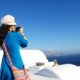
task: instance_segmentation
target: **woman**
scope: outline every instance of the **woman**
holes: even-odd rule
[[[22,59],[20,53],[19,46],[24,47],[26,47],[28,43],[28,41],[24,38],[24,34],[23,37],[20,32],[15,32],[15,28],[16,24],[14,17],[10,15],[7,15],[3,17],[1,21],[2,24],[0,28],[0,46],[2,46],[3,41],[4,41],[8,51],[9,55],[14,66],[18,68],[19,69],[23,69],[23,64]],[[14,80],[14,79],[10,66],[9,62],[5,54],[5,52],[2,59],[1,70],[1,80]]]

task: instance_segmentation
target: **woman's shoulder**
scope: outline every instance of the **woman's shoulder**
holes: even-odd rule
[[[19,32],[15,32],[17,35],[21,35],[21,33]]]
[[[7,35],[5,36],[4,40],[7,40],[16,38],[16,35],[15,34],[17,33],[8,31]]]
[[[15,36],[16,33],[14,32],[8,32],[6,36],[6,37],[9,36]]]
[[[5,38],[19,38],[17,39],[22,38],[22,36],[20,32],[15,32],[17,31],[13,32],[8,32]]]
[[[13,33],[9,31],[8,32],[6,36],[6,37],[9,36],[13,35]]]
[[[22,36],[20,32],[15,32],[17,31],[11,32],[9,31],[7,35],[8,36]]]
[[[22,37],[22,34],[20,32],[16,32],[16,34],[18,37]]]
[[[15,34],[15,32],[8,31],[8,35]]]
[[[10,30],[7,35],[20,35],[20,33],[15,31],[14,32],[10,32]]]

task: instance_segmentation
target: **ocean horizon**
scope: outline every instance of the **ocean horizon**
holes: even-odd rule
[[[59,64],[73,64],[79,66],[80,66],[80,52],[79,51],[75,52],[61,52],[47,51],[48,50],[45,51],[41,50],[46,56],[48,60],[48,61],[52,61],[56,60],[58,63]],[[25,50],[27,49],[23,49],[21,50]],[[1,50],[1,49],[0,48],[0,50]]]
[[[72,55],[63,55],[57,56],[53,55],[51,56],[47,56],[47,59],[50,61],[54,61],[55,60],[60,64],[73,64],[79,66],[80,66],[80,54],[74,54]]]

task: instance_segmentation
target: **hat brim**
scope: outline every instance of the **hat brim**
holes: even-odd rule
[[[10,22],[12,23],[7,22],[9,23],[3,23],[1,24],[10,25],[18,25],[14,22]]]

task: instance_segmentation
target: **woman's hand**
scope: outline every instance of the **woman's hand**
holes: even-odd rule
[[[27,38],[25,34],[23,33],[21,33],[24,39],[27,40]]]
[[[27,38],[25,34],[24,35],[24,31],[23,26],[21,29],[20,27],[20,32],[25,40],[27,40]]]

